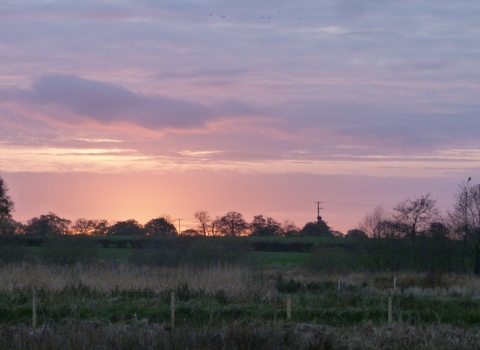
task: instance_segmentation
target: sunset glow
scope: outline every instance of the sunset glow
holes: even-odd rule
[[[16,205],[14,219],[23,221],[50,211],[73,221],[77,218],[119,220],[134,218],[143,223],[164,213],[181,220],[185,228],[194,226],[193,212],[204,209],[214,216],[237,210],[249,220],[260,213],[282,221],[288,218],[300,226],[316,217],[314,201],[323,201],[323,216],[332,228],[343,232],[354,227],[364,214],[382,202],[387,207],[412,196],[430,192],[445,212],[459,183],[470,177],[480,183],[480,53],[476,49],[480,35],[480,5],[470,1],[363,2],[358,0],[275,2],[245,1],[238,3],[180,1],[175,3],[42,1],[0,2],[0,169]]]

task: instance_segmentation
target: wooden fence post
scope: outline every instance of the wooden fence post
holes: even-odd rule
[[[391,324],[392,322],[392,297],[390,294],[388,297],[388,324]]]
[[[173,290],[171,293],[171,329],[174,330],[175,326],[175,293]]]
[[[291,296],[289,293],[287,296],[287,320],[291,320]]]
[[[35,328],[37,327],[37,304],[36,295],[36,291],[34,288],[32,298],[32,327]]]

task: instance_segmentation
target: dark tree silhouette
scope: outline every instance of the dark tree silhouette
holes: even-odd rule
[[[322,236],[331,237],[332,233],[330,228],[324,220],[320,220],[319,222],[309,222],[305,224],[305,225],[300,232],[300,236]]]
[[[2,177],[0,177],[0,233],[4,233],[6,229],[5,225],[9,222],[12,218],[11,214],[14,209],[14,204],[10,197],[7,195],[8,190],[7,186]]]
[[[153,219],[148,222],[145,226],[145,230],[147,234],[152,235],[168,235],[173,236],[177,235],[177,230],[173,224],[167,218],[163,217],[158,217],[160,218]]]
[[[109,227],[108,234],[111,235],[142,235],[145,233],[141,224],[139,224],[136,220],[132,219],[124,221],[120,221]]]
[[[107,234],[108,230],[108,224],[107,220],[88,220],[81,218],[76,220],[72,228],[74,234],[90,235],[97,236],[103,236]]]
[[[277,236],[283,234],[282,229],[280,223],[270,217],[264,218],[263,215],[256,215],[250,225],[251,231],[251,236]]]
[[[196,212],[195,212],[194,216],[197,221],[197,225],[196,229],[199,233],[200,234],[206,236],[208,235],[215,236],[218,234],[218,217],[214,220],[211,219],[207,211],[198,211]]]
[[[58,217],[55,213],[49,212],[48,214],[33,218],[28,221],[25,230],[26,234],[45,236],[52,235],[64,235],[70,233],[69,227],[72,221]]]
[[[201,234],[196,230],[192,229],[188,229],[183,231],[179,234],[182,236],[192,236],[190,237],[199,236],[203,235]]]
[[[417,258],[416,245],[416,239],[418,235],[425,234],[428,230],[431,223],[438,218],[439,212],[435,206],[437,201],[429,198],[431,194],[426,194],[412,200],[408,199],[397,204],[393,209],[394,211],[393,216],[396,220],[400,228],[404,228],[404,235],[411,239],[413,245],[412,250],[413,266],[415,266]]]
[[[241,213],[235,212],[229,212],[216,220],[218,225],[219,232],[223,235],[228,236],[239,236],[243,235],[247,232],[248,228],[248,224],[244,219]]]
[[[462,234],[464,243],[464,259],[466,257],[470,258],[474,268],[474,273],[478,275],[480,274],[480,183],[469,187],[469,181],[461,185],[459,190],[455,197],[453,212],[449,213],[452,224],[456,230]]]
[[[350,229],[352,230],[348,230],[346,236],[345,234],[345,238],[352,238],[359,239],[368,238],[367,234],[363,231],[359,229]]]
[[[282,229],[283,235],[288,236],[298,236],[300,231],[300,229],[296,226],[294,222],[289,220],[284,220],[284,221],[282,224]]]

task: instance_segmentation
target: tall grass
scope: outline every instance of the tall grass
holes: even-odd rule
[[[94,322],[68,323],[54,327],[47,326],[34,330],[25,326],[0,326],[0,348],[13,350],[34,349],[63,349],[67,350],[106,349],[140,349],[144,350],[163,349],[262,349],[266,350],[273,349],[400,349],[477,349],[480,342],[480,333],[474,329],[467,330],[450,326],[435,325],[429,326],[415,326],[403,323],[397,323],[387,326],[367,323],[360,326],[336,328],[319,325],[279,323],[242,323],[236,322],[217,328],[207,326],[198,328],[185,328],[169,332],[162,325],[148,324],[141,321],[127,325],[108,325]]]
[[[65,266],[41,264],[36,265],[25,263],[0,266],[0,291],[7,291],[30,289],[41,289],[51,292],[59,292],[69,287],[81,285],[99,292],[109,292],[123,290],[149,290],[153,292],[159,292],[174,289],[181,285],[186,285],[193,290],[201,290],[209,295],[221,290],[233,297],[242,299],[256,296],[261,293],[266,296],[275,294],[274,285],[267,283],[266,276],[263,271],[240,266],[211,266],[200,269],[192,267],[175,268],[163,267],[141,266],[119,263],[91,264],[76,264],[72,266]]]

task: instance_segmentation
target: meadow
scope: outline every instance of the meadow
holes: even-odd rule
[[[349,349],[402,348],[409,347],[425,349],[477,348],[480,341],[480,279],[473,274],[439,271],[378,271],[364,268],[350,269],[344,263],[348,254],[339,250],[344,244],[348,252],[350,242],[326,241],[328,248],[305,251],[291,251],[304,246],[289,244],[282,246],[261,244],[254,247],[231,240],[169,240],[172,245],[165,249],[161,248],[164,244],[139,248],[137,243],[105,246],[91,239],[86,241],[72,240],[52,241],[31,245],[5,244],[0,252],[4,262],[0,266],[0,348],[17,349],[128,349]],[[171,293],[175,292],[175,323],[171,324]],[[36,301],[37,325],[32,327],[32,306],[34,293]],[[338,269],[317,266],[335,258]],[[291,301],[291,314],[288,318],[287,307],[289,297]],[[388,309],[389,296],[392,301],[390,320]]]

